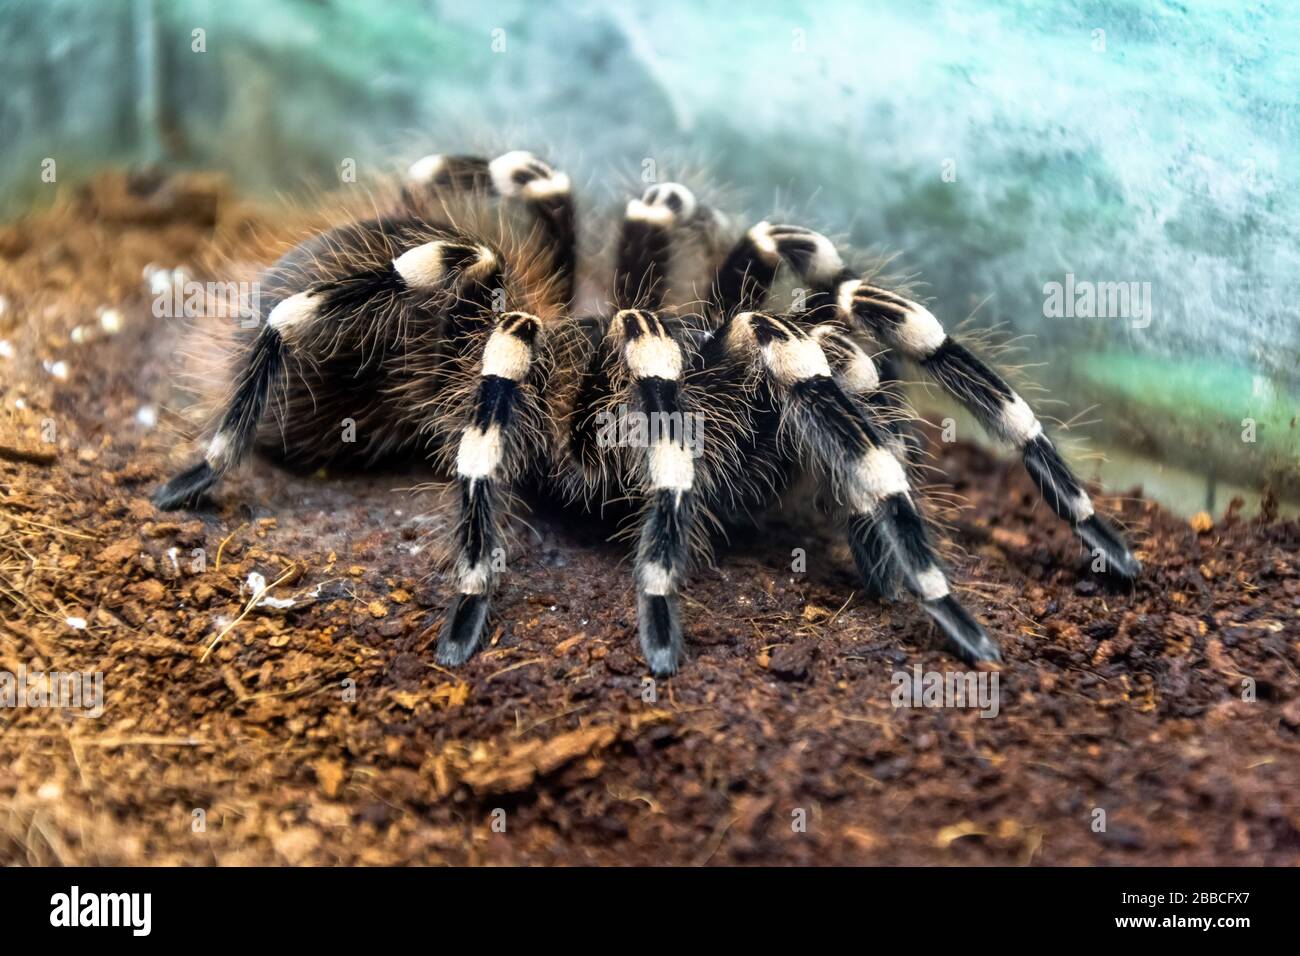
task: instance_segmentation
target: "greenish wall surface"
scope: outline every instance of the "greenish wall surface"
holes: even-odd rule
[[[39,163],[56,158],[60,181],[74,180],[107,163],[147,161],[226,170],[245,189],[266,193],[336,183],[341,161],[355,159],[364,175],[420,152],[512,143],[546,152],[610,203],[646,160],[699,163],[736,190],[739,209],[761,217],[779,209],[873,249],[901,253],[896,266],[922,276],[941,318],[1035,335],[1025,361],[1049,360],[1033,373],[1073,405],[1094,405],[1100,442],[1142,442],[1143,452],[1196,468],[1211,454],[1217,470],[1298,486],[1295,419],[1300,379],[1300,5],[1240,1],[1047,3],[981,0],[916,3],[492,3],[332,0],[111,0],[103,2],[0,0],[0,54],[7,81],[0,109],[0,185],[9,215],[49,196]],[[1075,283],[1137,283],[1150,310],[1104,318],[1049,314],[1046,286]],[[1254,447],[1239,440],[1261,388],[1271,397]],[[204,52],[194,51],[194,30],[203,30]],[[1191,393],[1205,401],[1164,400]]]

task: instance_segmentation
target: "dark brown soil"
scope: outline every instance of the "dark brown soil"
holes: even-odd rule
[[[1148,570],[1133,591],[1110,591],[1090,577],[1079,545],[1039,502],[1022,470],[970,446],[941,446],[938,460],[967,504],[953,518],[954,578],[1005,649],[999,715],[985,720],[972,710],[893,707],[891,674],[919,663],[932,670],[955,669],[915,607],[863,600],[842,546],[779,520],[696,575],[686,608],[693,657],[680,675],[651,686],[637,649],[625,548],[553,519],[534,519],[506,578],[491,647],[455,674],[433,665],[428,630],[447,592],[426,570],[425,532],[408,475],[349,478],[292,477],[259,461],[221,487],[215,508],[199,514],[158,514],[146,495],[165,473],[175,416],[150,429],[136,422],[137,408],[165,400],[172,353],[139,278],[145,263],[188,264],[201,278],[219,254],[266,260],[257,217],[207,181],[130,188],[109,176],[57,212],[0,230],[0,335],[16,353],[0,361],[0,669],[103,671],[108,706],[98,720],[54,709],[0,709],[0,863],[507,863],[606,864],[783,863],[1300,864],[1299,524],[1222,520],[1193,527],[1139,497],[1103,500],[1127,522]],[[97,307],[120,308],[124,330],[78,345],[70,330],[95,324]],[[249,608],[249,573],[260,572],[291,609]],[[789,571],[793,547],[808,551],[807,573]],[[66,381],[47,373],[41,361],[67,361]]]

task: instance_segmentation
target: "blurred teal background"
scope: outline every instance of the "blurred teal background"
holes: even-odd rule
[[[6,75],[0,109],[0,188],[6,217],[49,199],[39,163],[55,157],[62,184],[107,165],[145,161],[226,171],[245,190],[263,193],[337,184],[340,161],[353,157],[362,173],[392,168],[394,158],[491,142],[543,151],[611,205],[644,159],[691,159],[737,190],[738,211],[764,217],[779,208],[872,249],[899,253],[898,268],[920,274],[941,318],[954,325],[977,309],[973,323],[1034,335],[1025,361],[1045,360],[1032,374],[1094,423],[1086,432],[1114,461],[1102,475],[1120,487],[1136,481],[1187,510],[1266,484],[1290,498],[1300,497],[1300,315],[1300,4],[1203,0],[1197,3],[954,1],[930,3],[553,3],[318,0],[113,0],[107,2],[0,0],[0,57]],[[1150,283],[1150,315],[1091,318],[1045,316],[1045,285],[1075,281]],[[1241,440],[1246,418],[1256,421],[1255,443]]]

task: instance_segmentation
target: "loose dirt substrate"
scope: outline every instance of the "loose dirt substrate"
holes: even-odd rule
[[[916,608],[863,600],[841,545],[778,521],[695,576],[686,605],[692,660],[646,699],[624,547],[548,518],[535,518],[506,579],[491,647],[455,674],[433,666],[427,627],[447,592],[438,578],[426,579],[421,502],[402,492],[416,477],[300,478],[257,462],[220,488],[215,508],[196,514],[158,514],[146,494],[166,472],[174,416],[149,429],[136,412],[166,399],[171,339],[151,315],[139,275],[146,264],[187,265],[201,276],[218,255],[268,259],[261,219],[207,180],[133,181],[106,176],[58,211],[0,230],[0,336],[15,354],[0,361],[4,384],[0,460],[0,668],[103,672],[107,706],[99,720],[51,709],[0,710],[0,863],[650,863],[1045,863],[1295,864],[1300,861],[1300,678],[1297,674],[1300,524],[1224,521],[1195,529],[1137,497],[1117,501],[1148,570],[1131,593],[1099,588],[1069,532],[1048,515],[1021,469],[968,446],[942,446],[938,459],[969,504],[953,520],[954,578],[1005,649],[999,713],[892,707],[891,673],[914,665],[953,669]],[[253,571],[292,607],[248,609]],[[125,327],[116,335],[88,332],[100,307],[120,309]],[[788,571],[793,547],[807,549],[808,573]]]

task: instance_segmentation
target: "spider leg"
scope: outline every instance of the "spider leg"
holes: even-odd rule
[[[830,240],[802,227],[761,224],[763,237],[802,279],[812,285],[816,293],[811,306],[814,312],[833,314],[851,327],[867,330],[894,351],[914,361],[977,418],[987,433],[1011,444],[1020,452],[1026,469],[1051,509],[1069,524],[1086,545],[1104,558],[1106,571],[1124,579],[1134,579],[1142,567],[1118,531],[1096,512],[1087,491],[1056,449],[1029,404],[1009,386],[1003,378],[961,342],[951,337],[932,313],[922,305],[862,279],[847,270]]]
[[[628,201],[618,241],[613,283],[614,301],[617,309],[659,310],[663,303],[672,254],[673,232],[695,220],[699,207],[691,190],[677,183],[664,183],[650,186],[641,198]],[[577,405],[581,408],[595,408],[608,399],[613,389],[609,373],[616,358],[614,344],[607,338],[597,343],[582,371]],[[569,446],[574,456],[588,469],[599,455],[595,417],[589,415],[578,418],[570,431]]]
[[[871,420],[837,381],[831,364],[820,342],[789,319],[758,312],[744,312],[727,321],[717,335],[723,349],[759,363],[777,400],[783,405],[787,425],[797,445],[825,475],[836,497],[848,510],[848,534],[859,563],[874,556],[874,552],[858,553],[871,540],[884,552],[903,583],[942,630],[952,651],[970,663],[1000,661],[1000,651],[981,625],[952,595],[937,555],[933,552],[925,522],[913,501],[905,469],[890,449],[891,435]]]
[[[881,428],[890,439],[890,449],[904,464],[910,461],[910,449],[901,430],[907,425],[902,418],[903,406],[901,398],[889,389],[890,381],[885,379],[885,372],[838,324],[824,323],[811,328],[810,333],[825,353],[834,380],[844,393],[856,402],[864,415]],[[893,560],[888,540],[878,522],[850,522],[848,533],[850,547],[856,566],[870,596],[887,600],[896,599],[901,580],[898,568]]]
[[[904,405],[894,386],[898,379],[896,364],[887,354],[878,367],[837,324],[823,323],[811,331],[823,347],[837,382],[846,393],[862,399],[865,411],[874,412],[874,418],[894,439],[895,452],[906,461],[914,461],[913,436],[901,414]],[[738,239],[716,271],[709,295],[709,308],[724,321],[739,312],[760,309],[767,299],[782,259],[767,222],[759,222]],[[859,522],[850,527],[850,546],[869,595],[889,599],[896,597],[901,578],[889,552],[888,544],[875,523]],[[792,256],[798,241],[792,236],[785,243]],[[815,252],[817,246],[809,241],[808,252]]]
[[[683,642],[678,596],[685,575],[695,511],[694,489],[695,467],[692,452],[685,444],[679,388],[683,365],[682,350],[655,312],[629,309],[618,312],[611,321],[610,337],[621,346],[619,353],[623,369],[631,376],[640,409],[649,419],[643,490],[649,500],[642,522],[636,562],[636,577],[640,644],[652,672],[663,677],[676,671],[681,655]]]
[[[441,239],[414,246],[383,266],[326,281],[307,283],[308,288],[279,299],[266,315],[266,320],[242,358],[242,369],[202,459],[155,491],[152,501],[162,511],[194,506],[203,494],[245,457],[255,442],[259,422],[294,350],[309,352],[319,336],[328,336],[334,323],[365,318],[382,303],[422,300],[432,293],[475,285],[479,277],[499,274],[499,257],[484,245]]]
[[[709,304],[714,314],[724,319],[739,312],[756,310],[762,307],[774,282],[780,261],[777,251],[766,231],[768,224],[764,222],[756,225],[738,239],[717,270],[709,293]]]
[[[457,520],[455,570],[457,592],[447,610],[437,646],[437,660],[446,667],[461,664],[473,654],[482,639],[488,615],[490,596],[505,555],[500,525],[502,487],[511,477],[510,453],[520,439],[517,421],[522,388],[531,366],[541,322],[528,313],[514,312],[503,314],[483,344],[478,387],[468,420],[462,431],[456,453],[456,482],[460,495],[460,512]]]
[[[916,465],[922,455],[922,439],[916,428],[912,413],[902,393],[902,370],[898,356],[892,350],[884,349],[874,359],[879,375],[879,387],[870,397],[870,402],[895,438],[899,448],[899,457],[912,466]]]
[[[577,247],[576,214],[569,175],[556,170],[530,152],[515,150],[492,159],[475,156],[431,154],[418,160],[408,169],[406,191],[421,188],[435,192],[481,191],[493,195],[522,202],[545,231],[552,249],[552,265],[562,284],[559,297],[566,304],[572,301],[576,276]]]
[[[651,185],[640,199],[632,199],[627,204],[619,239],[614,284],[615,305],[620,309],[640,308],[654,311],[662,307],[671,258],[671,237],[675,228],[692,220],[697,212],[697,202],[690,190],[676,182]]]

